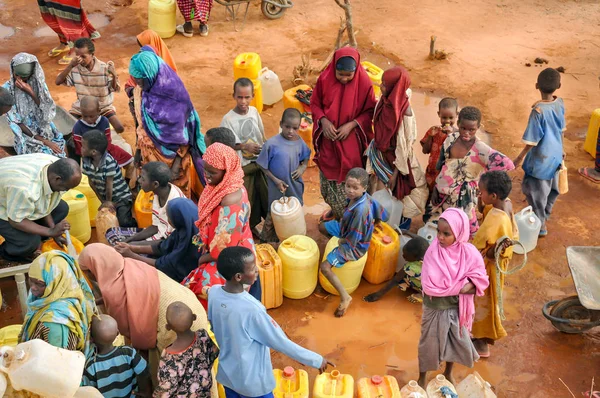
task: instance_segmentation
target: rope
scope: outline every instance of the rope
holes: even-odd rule
[[[504,314],[503,303],[503,298],[501,282],[501,274],[506,275],[511,275],[519,271],[524,268],[527,263],[527,252],[523,244],[519,241],[513,240],[511,246],[519,245],[523,250],[524,256],[523,260],[521,264],[511,269],[508,269],[505,271],[501,269],[500,262],[501,255],[503,251],[502,243],[510,238],[507,236],[501,236],[496,243],[495,255],[496,273],[496,293],[498,301],[499,313],[501,319],[504,320],[506,319]]]

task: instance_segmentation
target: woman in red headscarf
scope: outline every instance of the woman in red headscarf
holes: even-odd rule
[[[410,106],[410,78],[407,71],[401,67],[395,67],[385,71],[382,77],[381,91],[382,95],[375,109],[373,122],[374,128],[374,138],[366,151],[367,159],[367,170],[371,175],[371,193],[388,188],[396,199],[402,200],[405,207],[404,216],[408,218],[414,217],[423,211],[427,197],[426,180],[423,172],[413,151],[413,145],[417,138],[416,119]]]
[[[364,153],[373,136],[372,131],[372,122],[373,112],[376,102],[372,84],[366,72],[360,64],[360,55],[356,49],[347,47],[336,51],[332,62],[319,77],[311,98],[311,110],[314,122],[313,133],[313,140],[315,151],[315,160],[320,170],[321,192],[326,203],[330,205],[332,212],[327,218],[341,219],[346,205],[346,198],[344,184],[347,172],[354,167],[365,167]]]

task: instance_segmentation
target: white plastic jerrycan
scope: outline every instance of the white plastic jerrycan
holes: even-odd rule
[[[371,197],[376,200],[389,214],[389,219],[385,222],[393,228],[398,227],[402,216],[403,210],[403,203],[395,198],[387,188],[385,188],[375,192]]]
[[[25,390],[42,396],[46,398],[56,398],[73,397],[80,385],[85,362],[85,358],[82,352],[67,350],[55,347],[39,339],[34,339],[17,345],[15,348],[10,347],[4,350],[5,353],[1,359],[0,370],[8,375],[12,387],[16,390]]]
[[[436,224],[432,222],[428,222],[422,227],[418,230],[417,234],[425,239],[430,243],[437,237],[437,226]]]
[[[528,206],[515,215],[515,219],[519,230],[519,240],[528,253],[536,248],[542,223],[533,211],[532,207]],[[513,248],[514,253],[520,254],[524,254],[522,248],[516,244]]]
[[[271,205],[271,214],[276,233],[278,238],[283,241],[292,236],[297,235],[306,235],[306,223],[304,213],[304,211],[300,202],[296,197],[282,197],[281,199],[273,201]]]
[[[496,394],[492,390],[490,384],[487,382],[475,371],[458,384],[456,389],[459,397],[464,398],[497,398]]]
[[[263,97],[263,104],[268,105],[272,105],[278,102],[283,98],[284,92],[278,76],[272,71],[265,67],[259,73],[259,80],[261,81]]]

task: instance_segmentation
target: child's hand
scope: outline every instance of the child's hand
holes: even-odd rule
[[[511,246],[515,244],[514,243],[511,239],[504,239],[500,245],[496,244],[495,252],[497,250],[499,246],[501,249],[501,255],[504,255],[505,250]]]
[[[515,169],[519,167],[520,166],[523,159],[523,157],[521,156],[519,156],[513,160],[513,162]]]
[[[262,147],[255,143],[244,143],[246,144],[242,144],[242,149],[245,151],[256,155],[260,154],[261,148]]]
[[[327,369],[328,366],[336,367],[337,366],[333,363],[323,358],[323,360],[321,365],[319,368],[319,373],[324,373]]]
[[[280,192],[285,193],[288,187],[288,186],[284,181],[280,180],[279,179],[276,183],[277,188]]]
[[[291,177],[295,180],[296,180],[302,177],[307,168],[307,165],[305,164],[301,164],[293,173],[292,171]]]
[[[68,65],[72,68],[82,63],[83,59],[79,56],[74,56]]]
[[[454,131],[453,127],[450,125],[443,125],[441,129],[442,132],[448,135],[448,134],[452,134]]]
[[[321,120],[322,127],[323,133],[327,139],[331,140],[332,141],[336,140],[338,135],[338,131],[335,127],[327,118],[323,117]]]
[[[440,127],[434,126],[436,127],[432,127],[430,131],[430,136],[433,137],[437,136],[442,130]]]
[[[130,245],[127,244],[122,242],[117,242],[114,248],[120,254],[124,257],[133,257],[133,252],[131,249]]]
[[[474,294],[475,292],[475,287],[472,282],[467,282],[467,284],[460,290],[460,294]]]
[[[97,209],[100,210],[104,208],[107,208],[112,210],[116,212],[115,206],[113,202],[111,201],[105,201],[100,205],[101,206]]]
[[[116,71],[114,66],[114,62],[112,61],[108,61],[107,64],[108,68],[107,69],[108,73],[116,77]]]

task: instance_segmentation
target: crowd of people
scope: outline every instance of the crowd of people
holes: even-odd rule
[[[304,179],[311,151],[298,134],[303,115],[295,109],[284,110],[278,134],[267,140],[259,111],[250,105],[254,94],[253,81],[241,77],[233,85],[234,108],[225,114],[220,125],[202,133],[200,118],[177,71],[172,55],[157,34],[148,30],[137,36],[140,51],[131,58],[126,90],[136,130],[135,152],[131,155],[111,143],[111,127],[118,133],[124,130],[113,104],[113,94],[121,89],[113,64],[96,59],[93,28],[88,35],[73,41],[74,54],[55,82],[74,87],[78,97],[70,112],[78,120],[71,132],[59,132],[53,122],[56,108],[37,57],[26,53],[17,54],[10,63],[10,79],[0,90],[0,115],[5,113],[15,137],[15,155],[0,159],[0,213],[1,257],[14,261],[31,261],[29,306],[19,341],[40,338],[57,347],[81,351],[88,356],[82,383],[99,389],[105,397],[146,396],[216,396],[216,380],[224,386],[227,397],[271,397],[275,386],[269,348],[280,351],[304,364],[324,371],[332,363],[290,341],[260,303],[261,289],[255,254],[255,240],[277,242],[269,210],[272,202],[284,196],[297,198],[303,204]],[[334,315],[341,318],[348,310],[352,300],[334,270],[367,255],[375,224],[388,220],[388,211],[370,195],[384,188],[404,206],[400,229],[419,216],[437,222],[437,237],[430,243],[414,234],[401,253],[407,263],[382,289],[363,298],[374,303],[395,286],[412,290],[408,300],[423,306],[419,351],[420,385],[446,361],[445,375],[451,382],[454,362],[471,367],[476,360],[490,356],[489,346],[506,335],[500,298],[504,280],[497,269],[506,270],[518,232],[509,195],[513,187],[508,173],[523,162],[523,192],[542,224],[540,236],[548,234],[547,223],[558,195],[558,171],[563,160],[564,104],[554,93],[560,86],[560,73],[550,67],[539,74],[536,86],[542,99],[534,105],[523,139],[526,147],[514,161],[477,138],[483,116],[475,106],[460,107],[455,98],[444,98],[439,104],[440,124],[429,128],[419,142],[430,159],[424,171],[413,149],[418,136],[408,72],[399,65],[384,72],[379,100],[354,48],[341,48],[318,79],[311,96],[314,147],[322,197],[331,208],[319,220],[320,233],[339,238],[337,246],[325,258],[319,269],[341,296]],[[68,205],[60,198],[64,192],[78,186],[84,174],[103,206],[114,210],[120,225],[107,231],[108,245],[96,243],[86,246],[78,260],[57,250],[41,254],[36,250],[45,238],[64,246]],[[177,30],[189,37],[193,20],[200,21],[200,34],[208,33],[207,21],[212,1],[178,1],[187,22]],[[154,193],[151,226],[139,229],[131,207],[137,190]],[[195,179],[204,185],[196,204],[191,198]],[[112,345],[119,333],[127,339],[128,346]],[[61,47],[71,39],[62,31]]]

